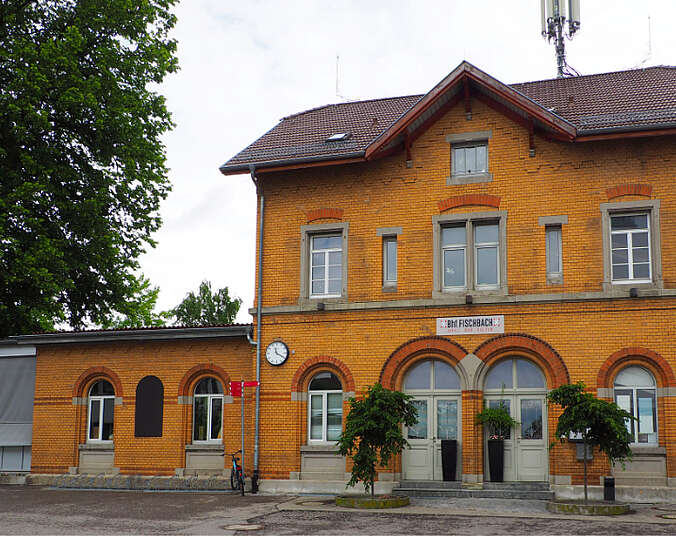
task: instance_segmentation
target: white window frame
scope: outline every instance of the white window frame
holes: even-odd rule
[[[113,428],[115,419],[114,414],[115,398],[115,394],[111,395],[93,395],[88,394],[87,433],[87,443],[100,443],[109,444],[113,442],[113,440],[102,440],[104,410],[105,400],[112,400],[113,408]],[[99,401],[99,423],[98,438],[90,438],[92,418],[92,405],[93,401]],[[103,379],[101,380],[97,380],[89,387],[89,393],[99,381],[105,381],[112,386],[112,383],[107,380]]]
[[[450,145],[450,172],[447,178],[447,185],[457,185],[488,182],[492,182],[492,173],[489,172],[490,166],[489,141],[492,137],[492,131],[485,131],[469,132],[446,135],[446,140]],[[454,172],[456,156],[455,151],[461,149],[465,149],[469,147],[477,147],[480,146],[485,146],[486,150],[486,156],[485,169],[480,171],[472,171],[471,173],[463,172],[458,173]]]
[[[441,252],[442,282],[442,286],[444,290],[452,290],[450,289],[460,290],[468,288],[468,242],[471,242],[468,238],[468,232],[472,232],[468,228],[467,223],[464,224],[465,236],[465,241],[463,244],[459,243],[443,245],[443,229],[452,227],[463,228],[463,224],[457,225],[442,225],[440,230],[442,238]],[[463,253],[465,267],[464,272],[464,281],[462,285],[456,286],[446,286],[444,285],[445,259],[445,253],[448,251],[462,251]]]
[[[484,289],[489,289],[491,290],[499,288],[500,284],[500,253],[499,230],[499,221],[489,221],[477,221],[472,223],[472,234],[474,271],[473,282],[474,288],[479,290]],[[480,284],[478,281],[479,265],[478,267],[479,249],[496,249],[496,284]],[[475,231],[477,226],[483,224],[495,224],[498,228],[498,242],[484,242],[478,243],[474,236]]]
[[[197,394],[193,392],[193,419],[192,440],[194,444],[206,444],[204,443],[218,444],[223,442],[224,428],[224,417],[225,405],[224,394],[215,393],[213,394]],[[207,407],[206,440],[201,440],[195,439],[196,417],[196,401],[198,398],[207,399]],[[215,399],[221,399],[221,438],[211,439],[212,424],[213,403]],[[214,378],[221,385],[222,390],[224,388],[219,379]],[[199,380],[195,386],[196,390]]]
[[[383,237],[383,285],[384,287],[397,285],[398,275],[398,240],[396,235],[391,235]],[[389,277],[390,267],[388,252],[388,246],[393,243],[395,257],[393,269],[394,273],[394,277]]]
[[[310,253],[309,272],[310,298],[331,298],[340,297],[342,293],[329,293],[329,259],[331,253],[341,252],[341,281],[342,279],[342,242],[340,247],[316,249],[314,247],[314,240],[317,238],[341,238],[341,233],[328,233],[326,234],[313,234],[310,238]],[[324,261],[324,275],[323,280],[324,288],[324,292],[320,293],[313,293],[312,286],[314,280],[312,274],[314,266],[313,259],[315,254],[322,254]]]
[[[334,302],[342,302],[347,301],[348,244],[348,234],[349,226],[348,222],[338,222],[336,223],[301,225],[300,290],[299,305],[315,304],[319,301]],[[312,253],[312,236],[327,236],[330,235],[340,235],[342,239],[342,262],[341,271],[342,281],[340,294],[312,294],[312,277],[311,273],[312,267],[311,257]]]
[[[653,199],[651,200],[605,203],[601,203],[600,207],[602,218],[603,272],[603,290],[612,294],[625,295],[629,287],[641,289],[664,288],[662,272],[661,243],[660,220],[660,200]],[[631,214],[648,214],[649,237],[650,279],[616,280],[612,280],[612,252],[611,229],[611,216]]]
[[[485,294],[505,295],[508,291],[507,286],[507,237],[506,233],[507,211],[487,211],[462,214],[454,214],[433,216],[433,236],[434,250],[433,255],[434,298],[443,298],[450,293],[467,292],[478,295]],[[465,251],[465,286],[444,287],[444,251],[450,249],[460,249],[464,247]],[[477,285],[477,250],[483,247],[497,247],[497,285]],[[493,223],[498,225],[498,243],[474,244],[474,227],[478,224]],[[452,245],[444,247],[442,243],[442,228],[465,224],[466,245]]]
[[[653,378],[654,386],[649,387],[629,386],[623,386],[617,387],[613,383],[613,400],[617,405],[617,391],[631,391],[631,414],[638,419],[638,391],[652,391],[654,394],[653,398],[654,402],[653,411],[653,415],[654,435],[655,441],[650,442],[639,442],[638,432],[633,435],[634,440],[630,443],[636,446],[653,447],[659,444],[659,413],[657,405],[658,400],[657,393],[657,386],[654,375],[647,369],[638,365],[630,365],[621,370],[634,367],[642,369],[649,374]],[[635,421],[629,423],[632,431],[638,431],[639,422]]]
[[[451,175],[457,177],[477,175],[488,173],[488,144],[487,140],[480,141],[461,143],[452,145],[452,155],[451,159],[452,165]],[[476,150],[479,148],[483,148],[485,153],[485,158],[482,169],[467,170],[467,150],[475,150],[475,161],[476,159]],[[464,156],[465,166],[463,170],[457,170],[457,165],[458,155],[460,151],[464,151]]]
[[[611,277],[613,284],[652,283],[652,266],[650,216],[650,212],[633,212],[631,213],[614,213],[610,214],[611,223],[610,228]],[[629,277],[626,279],[617,279],[613,278],[612,271],[613,266],[612,259],[612,253],[614,249],[612,245],[612,237],[615,235],[626,235],[627,239],[627,246]],[[649,273],[648,278],[638,278],[634,277],[633,247],[633,237],[635,233],[648,233],[648,265]],[[641,229],[631,230],[618,230],[614,231],[612,228],[612,218],[621,216],[646,216],[646,227]]]
[[[342,422],[342,390],[327,390],[325,391],[308,391],[308,442],[312,444],[325,443],[335,444],[336,440],[331,440],[327,439],[328,431],[328,394],[341,394],[341,424]],[[322,397],[322,436],[320,439],[312,438],[312,425],[311,421],[312,415],[312,397]]]

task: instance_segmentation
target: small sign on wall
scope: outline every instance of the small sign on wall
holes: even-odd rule
[[[436,335],[454,335],[477,334],[499,334],[504,333],[504,315],[496,315],[492,316],[475,316],[463,317],[437,318],[437,326]]]

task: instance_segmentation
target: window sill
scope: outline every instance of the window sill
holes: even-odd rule
[[[623,294],[629,292],[629,288],[636,288],[640,290],[660,289],[664,288],[662,279],[650,282],[626,281],[614,281],[608,282],[604,281],[602,285],[604,291],[611,292],[616,291]]]
[[[298,304],[302,306],[315,305],[315,306],[319,303],[346,303],[347,301],[346,296],[340,296],[326,297],[317,296],[313,297],[299,297]]]
[[[382,288],[382,292],[387,293],[392,293],[397,292],[397,284],[395,283],[384,283]]]
[[[202,443],[198,443],[186,444],[186,451],[223,451],[223,443],[221,442],[215,443],[206,442]]]
[[[497,287],[499,288],[487,289],[470,289],[436,290],[432,292],[432,298],[437,299],[452,298],[456,298],[464,300],[466,295],[477,296],[506,296],[509,290],[505,287]]]
[[[84,444],[80,444],[78,448],[81,451],[114,451],[114,441],[98,441],[96,442],[89,442]]]
[[[333,442],[325,443],[318,442],[317,444],[308,444],[300,446],[300,453],[312,452],[317,453],[321,452],[328,453],[338,453],[339,451],[337,444]]]
[[[547,284],[550,285],[562,285],[563,283],[563,278],[562,274],[548,274],[546,277]]]
[[[492,173],[476,173],[478,174],[458,175],[452,175],[446,178],[446,184],[450,186],[451,185],[459,185],[479,183],[483,183],[492,182],[493,178]]]
[[[637,444],[630,444],[633,454],[638,456],[657,455],[661,456],[666,454],[666,448],[655,445]]]

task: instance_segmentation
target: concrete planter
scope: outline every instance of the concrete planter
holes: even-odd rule
[[[336,505],[342,507],[364,509],[373,509],[396,508],[409,505],[410,501],[409,496],[382,495],[373,497],[369,496],[342,496],[336,497]]]
[[[558,513],[580,515],[596,515],[605,516],[627,514],[630,510],[630,504],[601,502],[589,502],[587,505],[582,502],[567,502],[549,501],[546,505],[547,510],[554,513]]]

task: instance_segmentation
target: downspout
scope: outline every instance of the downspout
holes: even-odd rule
[[[252,493],[257,493],[258,489],[259,471],[259,439],[260,417],[260,381],[261,359],[261,338],[262,282],[263,256],[263,235],[264,213],[264,196],[258,180],[257,181],[254,165],[250,165],[249,168],[252,180],[256,187],[256,191],[260,201],[259,209],[258,266],[257,296],[256,315],[256,380],[258,383],[255,394],[255,416],[254,457],[254,466],[252,478]]]

